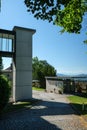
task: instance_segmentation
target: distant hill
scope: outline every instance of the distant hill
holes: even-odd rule
[[[87,77],[87,74],[78,74],[80,75],[75,75],[78,77]]]
[[[82,81],[87,81],[87,74],[81,74],[77,75],[74,77],[78,77],[74,79]],[[79,78],[80,77],[82,78]]]
[[[59,73],[57,73],[57,76],[63,77],[67,76],[67,75]]]
[[[68,75],[65,74],[57,73],[57,76],[62,77],[70,77],[74,75],[70,75],[66,74]]]
[[[74,80],[83,81],[87,81],[87,74],[83,74],[73,75],[67,75],[58,73],[57,76],[62,77],[74,77]]]
[[[73,75],[69,75],[58,73],[57,72],[57,76],[64,77],[70,77],[68,76],[73,77],[71,76],[76,77],[87,77],[87,74],[79,74],[75,75],[71,74]]]

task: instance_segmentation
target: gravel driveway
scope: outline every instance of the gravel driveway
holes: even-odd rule
[[[87,130],[87,123],[83,120],[84,119],[76,114],[76,113],[69,104],[69,102],[66,95],[60,95],[52,93],[48,93],[44,92],[33,91],[33,98],[38,99],[39,99],[39,102],[34,105],[31,109],[26,109],[13,113],[10,114],[6,117],[1,120],[0,121],[0,130]]]

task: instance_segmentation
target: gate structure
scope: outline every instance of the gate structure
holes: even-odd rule
[[[32,35],[37,31],[35,30],[26,28],[15,26],[12,31],[8,30],[0,29],[0,56],[5,57],[12,57],[13,61],[13,100],[14,102],[18,101],[27,100],[32,98]]]

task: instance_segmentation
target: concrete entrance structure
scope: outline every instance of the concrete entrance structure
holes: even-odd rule
[[[6,30],[0,30],[0,34],[2,34],[4,38],[6,38],[4,34],[9,35],[9,32],[11,33],[12,32],[12,35],[15,37],[11,40],[13,41],[12,44],[13,48],[11,49],[15,51],[10,52],[6,51],[2,51],[0,48],[0,54],[2,54],[2,56],[11,57],[12,55],[13,59],[13,101],[16,102],[14,101],[26,100],[32,98],[32,36],[35,32],[35,30],[26,28],[20,27],[15,26],[12,31],[8,31],[6,33]]]

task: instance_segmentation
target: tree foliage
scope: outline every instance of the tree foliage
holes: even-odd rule
[[[62,10],[58,11],[58,12],[55,22],[56,24],[64,28],[63,30],[64,30],[71,33],[80,33],[80,30],[82,26],[81,24],[82,22],[84,12],[84,8],[85,7],[81,6],[81,2],[77,0],[73,0],[68,3],[70,4],[66,4],[68,5]]]
[[[9,100],[10,94],[10,90],[11,90],[8,80],[4,75],[0,75],[0,113],[1,113],[7,104]]]
[[[80,30],[82,26],[81,24],[83,19],[83,16],[87,10],[87,0],[25,0],[25,3],[28,9],[28,11],[32,13],[33,15],[34,13],[34,17],[38,19],[47,20],[50,22],[52,21],[55,24],[62,27],[62,32],[66,31],[70,33],[80,33]]]
[[[3,70],[2,58],[0,55],[0,75],[1,73],[2,68]]]
[[[32,73],[34,81],[35,79],[40,81],[41,88],[42,87],[46,88],[45,87],[45,76],[56,76],[56,72],[55,68],[48,63],[47,62],[46,60],[40,60],[36,57],[35,56],[32,60],[32,64],[33,72]]]

